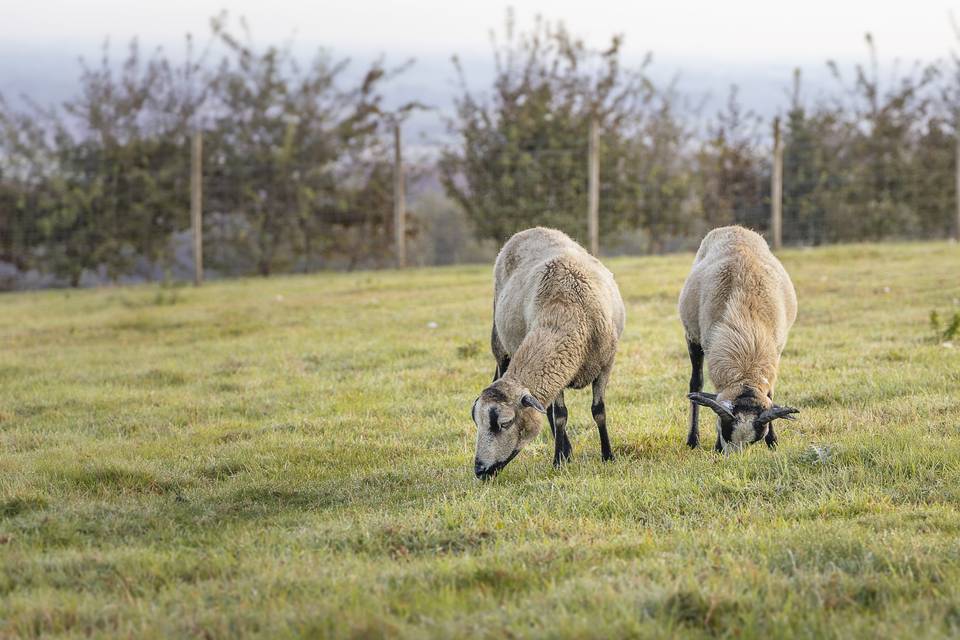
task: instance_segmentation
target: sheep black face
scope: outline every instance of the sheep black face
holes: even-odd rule
[[[474,470],[477,477],[485,480],[495,475],[515,457],[523,447],[537,436],[541,428],[540,414],[547,413],[543,405],[524,388],[501,379],[482,392],[473,405],[472,416],[477,428],[477,443]]]
[[[780,418],[792,420],[799,411],[794,408],[776,405],[769,398],[748,390],[732,401],[719,399],[716,394],[702,393],[688,393],[689,399],[695,403],[712,409],[717,415],[717,428],[718,436],[715,449],[725,454],[740,451],[748,445],[764,439],[772,449],[776,443],[772,425],[773,420]]]

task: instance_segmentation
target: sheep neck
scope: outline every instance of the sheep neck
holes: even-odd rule
[[[711,333],[707,354],[707,362],[711,378],[722,395],[735,395],[745,386],[751,387],[759,391],[763,395],[772,390],[776,380],[779,361],[779,351],[769,329],[754,319],[749,321],[742,318],[733,323],[727,319],[715,326]]]
[[[576,375],[582,364],[586,346],[585,332],[577,314],[566,309],[556,314],[542,314],[539,324],[529,331],[511,360],[505,376],[514,380],[528,390],[544,405],[551,403]]]

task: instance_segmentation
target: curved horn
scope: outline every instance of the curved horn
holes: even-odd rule
[[[540,401],[535,398],[532,394],[527,393],[522,397],[521,401],[521,405],[523,406],[532,408],[541,413],[546,414],[546,410]]]
[[[799,410],[795,408],[784,406],[774,405],[772,408],[765,411],[756,419],[758,423],[763,424],[771,422],[772,420],[781,418],[785,419],[794,420],[796,419],[794,414],[798,414]]]
[[[698,392],[688,393],[688,398],[693,402],[699,405],[708,407],[715,411],[720,416],[731,420],[735,417],[730,410],[716,399],[716,394]]]

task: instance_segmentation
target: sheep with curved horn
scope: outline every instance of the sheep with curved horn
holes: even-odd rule
[[[797,314],[796,294],[789,275],[761,236],[743,227],[729,226],[713,230],[703,239],[679,299],[679,311],[685,332],[692,369],[688,397],[692,405],[687,443],[692,449],[699,445],[698,410],[701,405],[712,409],[717,416],[716,450],[727,453],[763,439],[770,448],[776,447],[777,437],[772,423],[777,419],[793,419],[798,409],[776,405],[772,400],[782,352]],[[718,393],[703,393],[703,359]]]

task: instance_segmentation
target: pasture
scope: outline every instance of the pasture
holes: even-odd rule
[[[587,390],[567,393],[574,460],[560,471],[553,468],[549,428],[492,482],[479,483],[472,473],[475,431],[468,410],[495,370],[488,346],[493,280],[488,266],[318,275],[212,283],[200,289],[141,287],[0,295],[0,637],[471,637],[944,637],[960,635],[960,349],[932,339],[930,311],[947,317],[960,309],[960,248],[944,243],[841,246],[781,253],[799,292],[800,314],[783,359],[776,399],[802,409],[797,423],[780,423],[778,450],[757,446],[727,459],[712,452],[713,419],[708,410],[700,418],[706,449],[685,448],[689,365],[675,302],[693,256],[609,259],[628,307],[627,326],[606,402],[615,462],[602,464]]]

